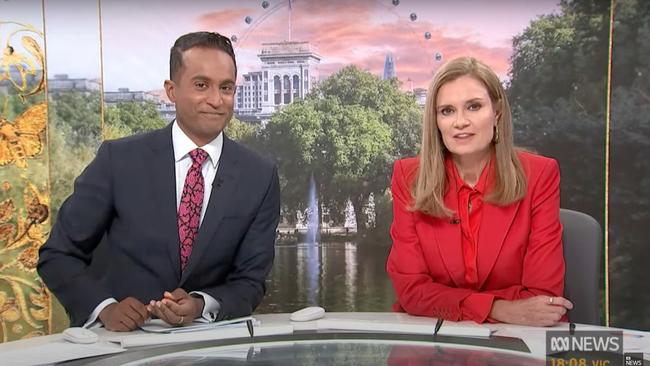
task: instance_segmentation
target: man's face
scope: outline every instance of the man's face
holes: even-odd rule
[[[236,76],[234,63],[228,54],[220,50],[208,48],[194,47],[183,52],[181,69],[176,74],[173,81],[169,80],[165,81],[165,87],[168,98],[176,104],[176,119],[179,126],[198,146],[203,146],[215,138],[225,127],[233,115]]]

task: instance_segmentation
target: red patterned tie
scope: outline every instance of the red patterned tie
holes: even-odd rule
[[[198,148],[191,151],[189,154],[193,162],[188,172],[186,177],[179,207],[177,223],[179,232],[181,268],[183,270],[186,268],[199,227],[204,194],[204,179],[202,173],[202,165],[208,156],[208,152]]]

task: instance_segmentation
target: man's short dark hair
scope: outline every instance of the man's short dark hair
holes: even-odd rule
[[[182,59],[183,52],[189,49],[196,47],[221,50],[230,56],[233,62],[235,69],[235,76],[237,72],[237,67],[234,53],[230,39],[216,32],[194,32],[183,35],[176,40],[170,51],[170,79],[174,80],[174,78],[183,66]]]

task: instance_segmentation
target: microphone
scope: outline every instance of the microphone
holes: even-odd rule
[[[460,219],[457,217],[452,217],[449,221],[450,224],[454,224],[455,225],[460,224]]]
[[[217,177],[213,183],[213,184],[216,188],[220,188],[223,182],[223,179],[221,177]]]

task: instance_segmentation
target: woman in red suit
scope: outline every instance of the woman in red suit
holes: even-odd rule
[[[392,181],[394,216],[390,232],[394,242],[386,265],[398,298],[393,310],[420,316],[441,317],[452,321],[471,320],[481,323],[487,321],[539,326],[550,326],[566,319],[566,311],[574,306],[563,296],[564,280],[564,264],[559,215],[559,169],[555,160],[519,150],[514,147],[511,112],[503,87],[493,71],[475,58],[464,57],[449,61],[438,70],[429,88],[423,125],[421,153],[418,157],[400,160],[395,163]]]

